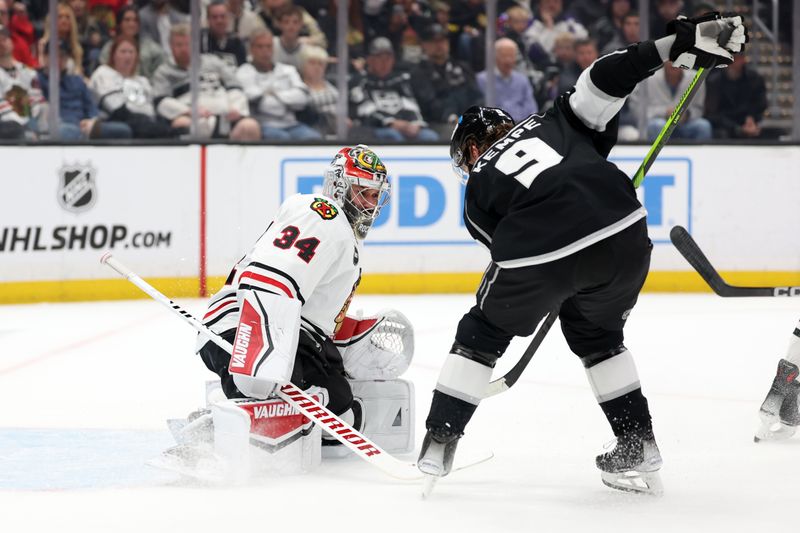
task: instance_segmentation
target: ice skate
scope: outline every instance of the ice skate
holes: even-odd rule
[[[616,444],[612,450],[600,455],[596,459],[597,466],[601,471],[601,479],[605,485],[623,491],[655,495],[660,496],[663,492],[663,487],[658,471],[662,464],[662,459],[651,430],[643,433],[637,432],[632,432],[617,438]]]
[[[447,434],[429,429],[425,436],[417,465],[419,469],[425,476],[422,495],[425,500],[431,493],[438,479],[449,474],[452,469],[455,453],[460,435]]]
[[[800,411],[798,407],[798,392],[800,392],[800,382],[796,381],[800,370],[797,366],[782,358],[778,364],[777,372],[770,389],[759,411],[761,423],[754,437],[754,442],[759,442],[765,440],[783,440],[792,437],[800,424]]]

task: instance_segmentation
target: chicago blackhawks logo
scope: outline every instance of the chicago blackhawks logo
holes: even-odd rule
[[[330,220],[334,218],[338,215],[338,209],[332,204],[328,201],[322,198],[315,198],[310,207],[314,211],[319,214],[322,219],[326,220]]]
[[[95,184],[95,170],[88,164],[84,165],[65,165],[58,170],[59,180],[58,200],[64,209],[74,212],[80,212],[88,209],[95,203],[97,194]]]
[[[385,174],[386,172],[386,168],[381,160],[373,151],[360,148],[355,148],[351,150],[350,155],[352,156],[356,166],[360,168],[371,172]]]

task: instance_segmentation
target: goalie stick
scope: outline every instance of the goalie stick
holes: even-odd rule
[[[423,476],[414,463],[409,463],[401,461],[386,452],[373,442],[312,398],[292,383],[286,383],[277,390],[277,395],[288,403],[294,406],[308,418],[352,451],[357,456],[392,477],[403,480],[420,480]],[[124,277],[154,299],[179,315],[198,332],[229,353],[232,351],[232,345],[209,329],[188,312],[168,298],[113,257],[111,253],[106,253],[99,260]]]
[[[800,287],[795,286],[779,287],[750,287],[734,286],[726,283],[707,258],[689,232],[683,226],[674,226],[670,233],[670,239],[676,248],[716,294],[722,297],[777,297],[800,296]]]

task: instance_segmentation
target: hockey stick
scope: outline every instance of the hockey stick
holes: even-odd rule
[[[681,226],[674,226],[670,233],[670,239],[676,248],[716,294],[722,297],[777,297],[800,296],[800,287],[795,286],[781,287],[749,287],[733,286],[726,283],[710,262],[687,230]]]
[[[700,67],[696,72],[694,77],[667,121],[658,135],[633,178],[634,187],[638,188],[641,184],[645,176],[677,126],[685,109],[687,109],[692,100],[711,70]],[[726,29],[721,32],[718,37],[718,43],[723,46],[727,43],[734,30],[734,26],[730,25]]]
[[[360,458],[392,477],[404,480],[421,480],[423,476],[414,464],[401,461],[386,452],[377,445],[293,384],[287,383],[277,390],[277,395],[298,410],[349,449]],[[180,316],[198,332],[229,353],[232,353],[232,344],[210,330],[192,315],[149,284],[124,265],[115,259],[109,252],[102,256],[100,261],[116,271],[151,297]]]
[[[483,396],[484,399],[498,394],[507,390],[515,384],[539,347],[559,314],[559,309],[553,309],[546,317],[540,326],[531,342],[513,368],[503,376],[489,383]]]

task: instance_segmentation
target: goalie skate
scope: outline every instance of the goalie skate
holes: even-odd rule
[[[598,467],[601,471],[601,480],[606,486],[623,491],[660,496],[664,493],[659,471],[663,462],[652,432],[643,434],[633,433],[618,438],[614,449],[597,457],[596,462]]]
[[[781,358],[778,365],[776,376],[766,397],[760,408],[759,413],[761,424],[754,437],[754,442],[781,440],[788,439],[794,435],[800,422],[800,410],[798,406],[798,392],[800,392],[800,384],[797,380],[799,372],[797,366]]]

